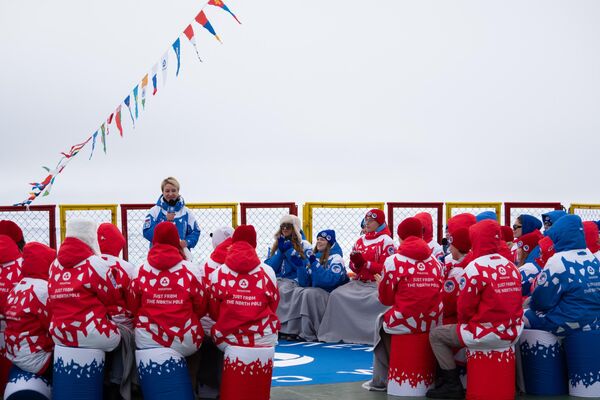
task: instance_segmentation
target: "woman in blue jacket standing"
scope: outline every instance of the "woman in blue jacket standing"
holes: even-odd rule
[[[180,245],[186,255],[186,258],[191,259],[191,254],[189,250],[193,248],[197,243],[200,236],[200,230],[194,216],[185,205],[184,199],[179,194],[180,185],[176,178],[172,177],[168,177],[162,181],[161,186],[162,195],[159,198],[155,206],[151,208],[144,221],[143,232],[144,237],[149,241],[151,247],[155,227],[161,222],[166,221],[173,222],[177,228],[180,239]]]

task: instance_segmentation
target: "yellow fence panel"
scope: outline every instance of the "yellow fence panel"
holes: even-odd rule
[[[60,222],[61,242],[65,240],[67,222],[73,218],[80,218],[91,219],[98,223],[110,222],[117,225],[117,204],[82,204],[76,205],[59,205],[60,217]]]
[[[354,244],[361,234],[361,222],[368,210],[376,208],[384,210],[384,202],[366,202],[364,203],[305,203],[303,207],[304,231],[307,239],[314,245],[316,240],[315,235],[322,230],[329,229],[335,230],[337,242],[343,250],[346,261],[349,259],[349,254]]]
[[[579,215],[583,221],[600,221],[600,204],[590,204],[572,203],[569,208],[569,213]]]
[[[475,215],[485,211],[493,211],[496,213],[498,222],[501,224],[501,214],[502,202],[446,202],[446,222],[453,216],[462,213],[471,213]]]

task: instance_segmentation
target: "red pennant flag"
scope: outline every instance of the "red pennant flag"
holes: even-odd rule
[[[121,122],[121,105],[119,105],[116,110],[115,113],[115,122],[119,131],[121,137],[123,137],[123,130]]]

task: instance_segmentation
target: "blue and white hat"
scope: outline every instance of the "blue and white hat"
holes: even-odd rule
[[[332,246],[336,243],[336,235],[334,230],[324,230],[320,232],[319,232],[317,236],[317,238],[322,238],[326,239],[328,243]]]

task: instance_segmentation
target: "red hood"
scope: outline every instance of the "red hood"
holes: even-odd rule
[[[583,224],[585,238],[587,247],[592,253],[596,253],[600,248],[598,244],[599,232],[598,226],[595,222],[591,221],[584,221]]]
[[[427,259],[431,255],[432,251],[425,240],[412,236],[411,236],[404,240],[403,240],[397,252],[400,254],[413,259],[417,261],[422,261]]]
[[[378,232],[369,232],[365,233],[365,237],[367,240],[371,240],[383,235],[387,235],[391,237],[391,233],[389,229],[386,224],[386,227],[380,231]]]
[[[428,243],[433,240],[433,222],[432,217],[428,212],[423,212],[415,215],[414,217],[418,219],[421,223],[423,227],[423,239]]]
[[[23,252],[22,275],[24,277],[36,278],[46,280],[48,280],[50,266],[56,257],[56,251],[53,249],[41,243],[32,242],[25,245]]]
[[[540,257],[535,260],[541,268],[544,268],[549,258],[555,253],[554,248],[554,244],[551,238],[547,236],[543,237],[538,243],[540,248]]]
[[[255,249],[249,244],[243,241],[239,241],[234,243],[233,243],[225,260],[225,264],[234,271],[240,273],[247,273],[259,265],[261,262],[256,253]]]
[[[232,239],[233,238],[229,237],[219,244],[210,255],[210,258],[217,263],[221,264],[225,263],[226,258],[230,247],[232,244]]]
[[[509,254],[510,252],[506,245],[501,239],[501,232],[500,225],[495,221],[490,219],[481,221],[470,227],[470,237],[474,259],[486,255],[498,253],[505,257],[506,257],[504,250],[507,250]],[[504,246],[500,246],[501,243],[504,243]]]
[[[11,237],[4,235],[0,235],[0,263],[4,264],[15,260],[21,257],[21,254],[18,247]]]
[[[179,249],[171,245],[160,243],[155,243],[150,250],[148,254],[148,263],[153,267],[158,269],[162,271],[167,270],[176,265],[184,259]]]
[[[102,223],[98,228],[98,241],[101,253],[110,255],[118,257],[120,253],[125,245],[126,241],[124,237],[117,227],[111,223]]]
[[[67,237],[62,244],[59,249],[57,257],[58,260],[61,265],[66,268],[70,268],[75,266],[94,254],[91,248],[84,242],[74,237]]]

